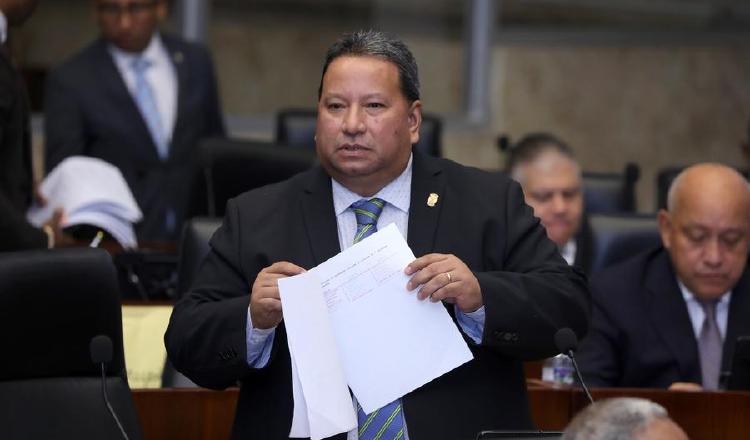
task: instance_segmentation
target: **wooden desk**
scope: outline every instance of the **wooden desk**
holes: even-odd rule
[[[143,428],[145,440],[216,440],[229,439],[238,393],[237,388],[219,392],[200,389],[155,389],[151,390],[134,390],[133,395]],[[671,392],[663,390],[639,389],[593,389],[592,393],[595,399],[624,396],[643,397],[654,401],[664,406],[675,421],[683,427],[692,440],[750,439],[750,392]],[[588,404],[584,394],[579,389],[529,386],[529,397],[532,414],[537,427],[544,430],[562,430],[577,412]]]

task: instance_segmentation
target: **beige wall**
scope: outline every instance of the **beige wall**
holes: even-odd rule
[[[586,171],[620,171],[627,161],[637,162],[643,171],[638,191],[640,211],[654,208],[653,185],[655,171],[660,167],[709,160],[743,167],[737,145],[745,136],[750,113],[750,43],[743,45],[667,45],[574,43],[495,44],[492,52],[490,124],[475,128],[461,122],[464,56],[460,32],[432,31],[424,24],[414,30],[395,28],[415,53],[420,66],[424,108],[449,119],[444,139],[446,155],[463,163],[486,168],[499,168],[503,160],[495,145],[495,137],[502,132],[516,139],[528,131],[546,130],[560,135],[575,148]],[[214,52],[225,111],[232,115],[267,116],[281,108],[314,106],[324,50],[341,32],[366,25],[367,20],[355,17],[313,16],[298,14],[240,12],[217,8],[211,21],[209,45]],[[69,2],[45,2],[18,36],[14,46],[21,48],[25,65],[54,66],[97,35],[86,1]],[[271,137],[271,127],[267,125],[255,136]]]

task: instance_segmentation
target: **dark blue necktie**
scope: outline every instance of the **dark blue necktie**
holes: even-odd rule
[[[404,421],[402,411],[401,401],[398,399],[367,415],[359,404],[357,409],[358,423],[358,439],[363,440],[401,440],[404,435]],[[377,231],[377,222],[385,203],[382,199],[375,198],[368,200],[363,199],[356,202],[351,205],[357,219],[357,230],[353,242],[357,243]]]

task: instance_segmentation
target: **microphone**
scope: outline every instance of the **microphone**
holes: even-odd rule
[[[90,340],[90,354],[92,362],[101,366],[102,382],[102,391],[104,400],[109,411],[125,440],[130,440],[111,405],[108,398],[106,386],[106,377],[105,364],[112,360],[112,340],[106,335],[97,335]]]
[[[595,403],[583,379],[579,368],[575,359],[574,353],[577,348],[578,342],[577,337],[573,330],[567,327],[558,329],[554,336],[554,341],[557,348],[560,352],[568,356],[571,360],[580,383],[590,403]]]

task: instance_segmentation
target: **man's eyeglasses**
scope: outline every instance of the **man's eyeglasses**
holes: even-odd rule
[[[145,1],[141,2],[133,2],[122,5],[118,3],[110,2],[100,2],[97,7],[100,14],[111,16],[120,16],[125,14],[132,15],[142,14],[152,9],[157,5],[158,1]]]

